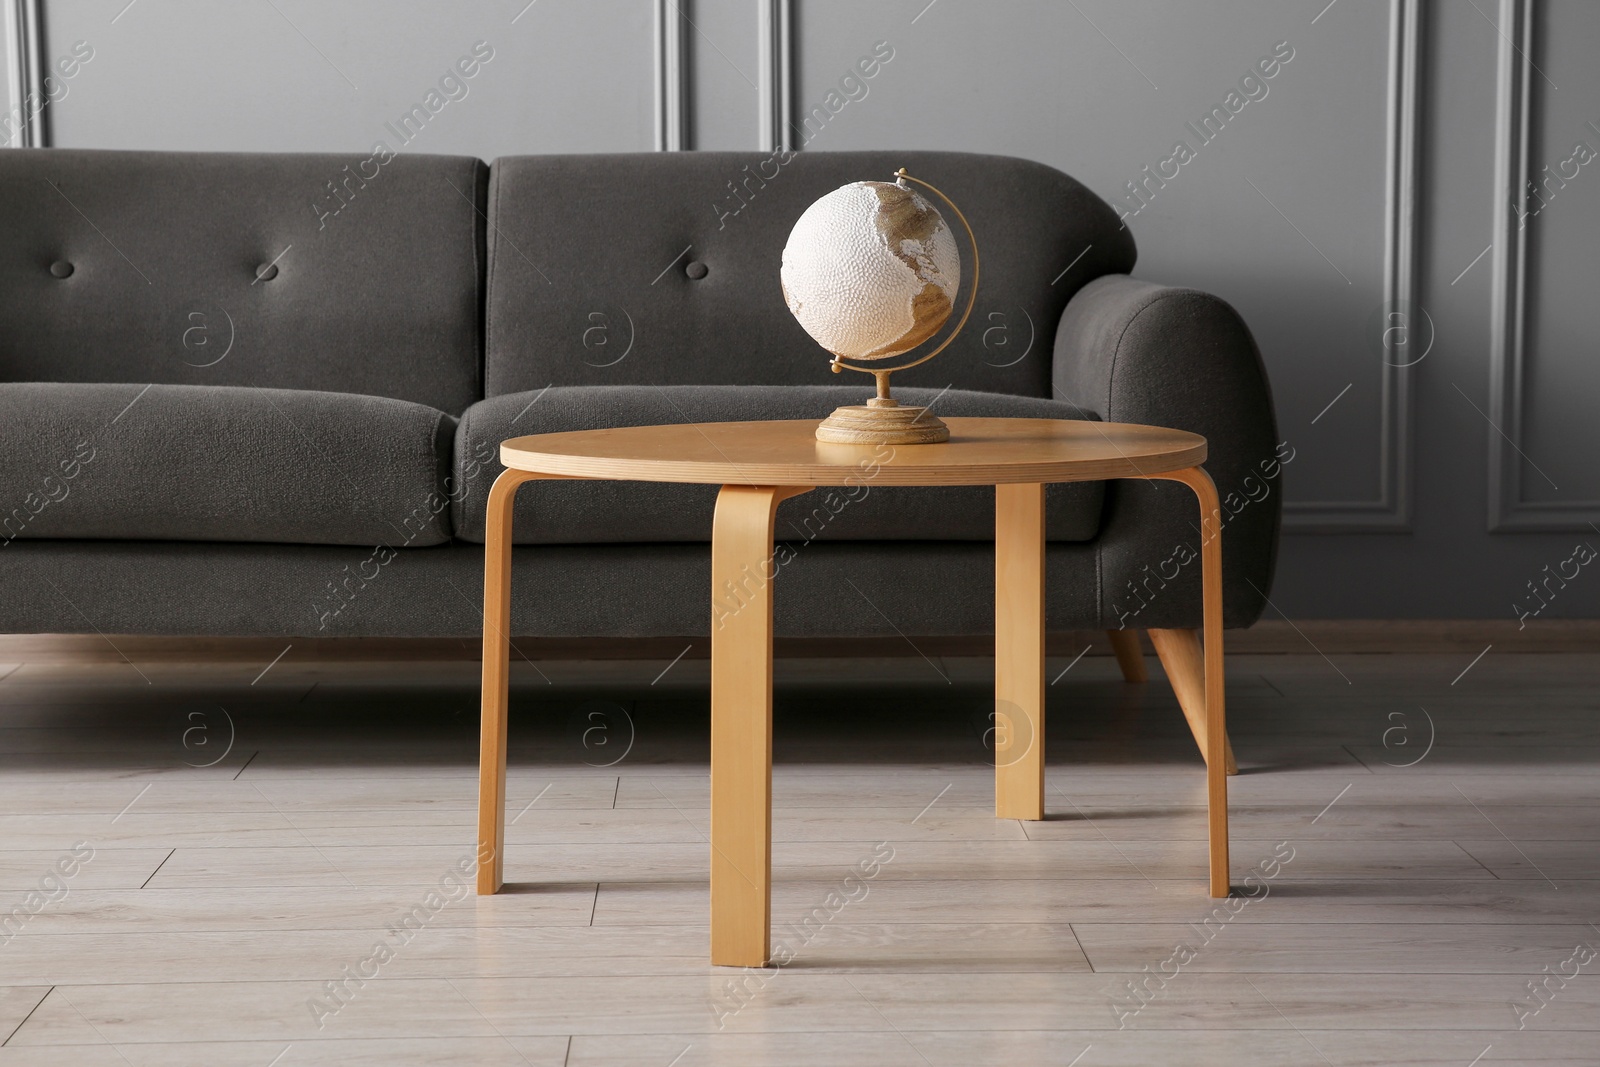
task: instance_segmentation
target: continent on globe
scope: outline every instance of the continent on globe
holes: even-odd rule
[[[960,253],[953,234],[938,210],[926,199],[902,183],[862,181],[844,186],[816,200],[797,221],[783,250],[780,277],[786,304],[807,333],[835,357],[865,360],[883,359],[903,354],[934,335],[949,318],[960,281]]]

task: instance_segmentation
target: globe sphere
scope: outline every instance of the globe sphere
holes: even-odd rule
[[[929,201],[905,184],[864,181],[848,184],[814,201],[795,224],[783,251],[780,278],[787,307],[810,336],[835,357],[871,361],[902,355],[933,336],[949,318],[960,281],[960,256],[956,240],[941,214]]]

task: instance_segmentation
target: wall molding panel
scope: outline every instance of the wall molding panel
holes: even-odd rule
[[[42,24],[39,0],[0,0],[4,5],[4,16],[6,136],[0,143],[8,147],[44,147],[49,143],[47,108],[30,117],[29,99],[44,99],[42,43]]]
[[[792,149],[791,127],[793,120],[793,23],[792,0],[762,0],[759,11],[759,61],[758,65],[759,149],[772,151]]]
[[[1500,0],[1499,11],[1500,31],[1497,52],[1493,252],[1491,261],[1490,414],[1505,435],[1489,435],[1488,528],[1492,533],[1523,527],[1533,516],[1517,513],[1521,479],[1520,457],[1512,452],[1513,443],[1521,437],[1524,360],[1527,230],[1519,225],[1511,205],[1526,187],[1530,162],[1530,116],[1531,64],[1524,58],[1532,44],[1532,20],[1527,0]]]
[[[1490,414],[1500,432],[1489,437],[1488,532],[1589,532],[1600,520],[1600,501],[1527,502],[1523,498],[1523,439],[1526,422],[1528,230],[1520,223],[1512,204],[1522,198],[1532,178],[1533,74],[1535,6],[1532,0],[1500,0],[1497,70],[1494,244],[1492,261],[1489,388]]]
[[[1386,310],[1404,317],[1397,324],[1408,330],[1415,329],[1414,318],[1427,315],[1418,304],[1417,209],[1423,39],[1422,0],[1390,0],[1387,79],[1383,289]],[[1380,402],[1379,494],[1373,501],[1285,501],[1284,531],[1300,533],[1408,533],[1411,529],[1413,506],[1414,427],[1411,365],[1384,360]]]
[[[688,0],[656,0],[654,23],[656,130],[656,151],[682,151],[689,147],[688,115],[689,93],[687,70],[686,38],[683,29],[685,20],[680,5]]]
[[[1422,91],[1425,38],[1424,0],[1389,0],[1387,11],[1382,293],[1385,308],[1403,315],[1406,329],[1427,314],[1419,306],[1418,212]],[[1414,500],[1414,384],[1410,366],[1387,359],[1381,369],[1377,495],[1372,500],[1286,500],[1284,507],[1284,530],[1297,533],[1409,533],[1412,527]],[[794,30],[793,0],[762,0],[760,86],[763,149],[780,145],[767,135],[784,123],[787,147],[793,148],[793,101],[800,37]]]

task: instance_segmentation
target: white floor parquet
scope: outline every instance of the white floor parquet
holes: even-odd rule
[[[639,1067],[873,1065],[1437,1065],[1600,1064],[1600,656],[1490,654],[1452,685],[1470,656],[1241,656],[1230,659],[1229,724],[1243,773],[1231,781],[1234,878],[1274,870],[1232,913],[1204,897],[1205,817],[1201,762],[1152,656],[1150,684],[1124,685],[1109,658],[1085,657],[1050,686],[1048,819],[1035,824],[996,819],[984,745],[990,663],[974,658],[781,662],[774,789],[774,936],[797,950],[791,965],[763,972],[710,968],[707,956],[707,702],[705,661],[519,663],[514,673],[505,894],[482,899],[456,889],[449,872],[474,848],[477,726],[475,663],[297,663],[292,650],[276,665],[202,662],[0,664],[0,1065],[285,1067],[431,1064]],[[839,907],[847,870],[872,855],[891,857]]]

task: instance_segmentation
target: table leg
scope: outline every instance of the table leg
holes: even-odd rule
[[[1201,513],[1202,549],[1204,696],[1205,729],[1204,738],[1207,781],[1210,888],[1211,897],[1227,897],[1230,892],[1227,793],[1227,744],[1224,698],[1221,514],[1218,496],[1212,479],[1202,468],[1194,467],[1147,477],[1184,482],[1196,493]]]
[[[479,804],[477,868],[477,892],[484,895],[497,893],[503,883],[503,850],[509,670],[512,505],[519,485],[540,475],[508,468],[497,478],[490,491],[487,507],[484,580]]]
[[[715,509],[712,548],[711,691],[711,962],[716,965],[761,966],[768,960],[770,933],[772,686],[774,546],[774,517],[778,503],[809,488],[726,485],[721,489]]]
[[[995,629],[996,633],[994,741],[996,764],[996,817],[1029,820],[1044,818],[1044,753],[1045,595],[1044,486],[1039,484],[1004,484],[996,486],[996,516]]]

